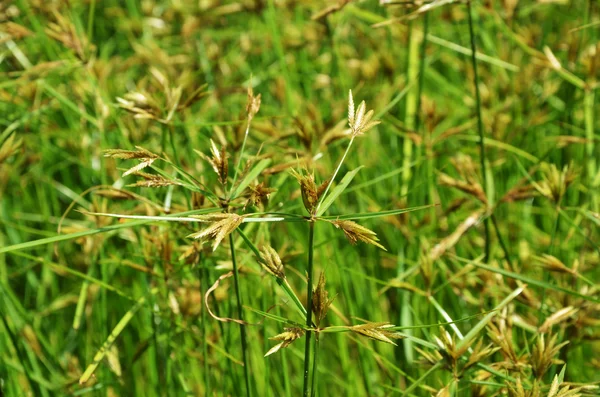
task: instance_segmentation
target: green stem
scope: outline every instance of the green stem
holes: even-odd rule
[[[416,33],[413,27],[414,22],[410,21],[408,27],[409,33],[409,37],[407,67],[407,83],[411,83],[418,80],[420,54],[419,53],[419,37]],[[404,120],[406,129],[410,132],[415,132],[417,108],[419,99],[419,88],[413,84],[407,94],[405,105]],[[411,168],[411,161],[413,157],[413,143],[407,135],[403,141],[402,175],[401,196],[404,197],[408,194],[408,186],[412,175]]]
[[[555,252],[554,245],[558,231],[559,227],[560,215],[560,202],[557,206],[557,212],[555,221],[551,237],[550,245],[549,249],[549,253],[551,256]],[[544,303],[546,295],[546,290],[545,287],[542,291],[540,299],[540,306],[538,314],[538,323],[542,324],[544,313]],[[551,280],[550,277],[550,272],[545,272],[544,281],[549,284]]]
[[[505,255],[507,261],[511,269],[514,271],[515,269],[510,258],[510,254],[508,248],[505,243],[504,240],[501,235],[498,224],[496,216],[492,213],[491,215],[492,221],[496,234],[497,237],[501,247]]]
[[[311,397],[315,397],[316,395],[317,374],[318,374],[317,370],[318,362],[319,345],[319,341],[318,337],[315,337],[314,357],[313,359],[312,376]]]
[[[472,9],[471,1],[467,1],[469,28],[471,47],[471,59],[474,76],[474,84],[476,99],[477,119],[477,123],[479,138],[481,169],[485,194],[489,203],[488,190],[487,173],[484,140],[484,135],[482,118],[480,93],[478,83],[478,75],[476,57],[476,46],[473,26]],[[487,262],[489,257],[490,247],[490,238],[489,217],[486,217],[484,221],[485,237],[485,254],[484,261]]]
[[[597,164],[597,160],[594,154],[594,144],[595,140],[594,133],[594,101],[595,91],[586,87],[584,99],[584,114],[585,122],[586,146],[587,170],[588,180],[590,184],[589,188],[593,191],[597,186],[593,186],[596,173]],[[599,210],[598,199],[597,195],[592,194],[591,198],[592,209],[595,213]]]
[[[321,205],[328,192],[334,181],[336,176],[338,173],[352,145],[355,137],[353,135],[341,159],[338,164],[334,173],[333,174],[331,179],[328,184],[324,193],[322,194],[316,209],[317,213]]]
[[[238,312],[238,318],[244,322],[243,313],[243,306],[241,296],[239,281],[238,268],[236,258],[233,238],[230,233],[229,238],[233,268],[235,290]],[[249,369],[247,353],[247,342],[245,326],[246,325],[240,324],[240,331],[244,369],[244,375],[246,387],[246,395],[249,397],[251,396],[250,384]]]
[[[239,155],[239,157],[236,165],[232,184],[231,185],[231,189],[230,198],[233,198],[232,197],[237,179],[243,156],[247,140],[249,134],[250,124],[250,120],[248,120],[247,125],[247,126]]]
[[[175,163],[179,169],[183,170],[178,154],[175,143],[174,130],[173,124],[169,124],[168,128],[169,132],[169,139],[171,148],[175,161]],[[184,189],[184,193],[188,207],[188,208],[192,209],[191,204],[191,199],[189,195],[188,189]]]
[[[309,223],[309,239],[307,273],[307,306],[306,324],[309,329],[312,325],[312,283],[313,267],[314,245],[314,221]],[[304,367],[304,377],[303,396],[308,397],[309,393],[309,378],[310,358],[311,336],[311,332],[307,330],[306,337]]]
[[[202,349],[204,357],[204,369],[205,395],[211,395],[212,393],[210,383],[210,370],[209,366],[208,353],[208,343],[207,345],[208,338],[207,329],[206,310],[201,310],[201,330],[203,338]],[[200,281],[200,296],[204,296],[205,283],[208,278],[208,271],[205,263],[203,255],[199,263],[198,273],[198,277]]]

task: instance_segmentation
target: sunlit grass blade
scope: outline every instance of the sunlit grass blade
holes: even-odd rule
[[[147,301],[147,296],[143,296],[137,300],[136,304],[129,309],[113,329],[109,336],[95,355],[93,359],[79,379],[79,384],[85,384],[91,377],[108,352],[108,351],[115,341],[131,320],[135,314]],[[150,290],[151,295],[158,293],[158,288]]]
[[[369,213],[362,213],[348,214],[335,216],[335,215],[319,217],[321,219],[336,220],[355,220],[376,218],[388,216],[392,216],[410,212],[419,211],[425,209],[430,208],[435,205],[427,205],[423,206],[420,206],[408,208],[391,210]]]
[[[238,197],[250,184],[253,181],[270,165],[271,161],[270,159],[263,159],[258,162],[241,180],[237,186],[234,186],[234,189],[231,195],[231,199]]]
[[[334,187],[330,194],[323,198],[323,200],[320,204],[317,211],[317,216],[320,216],[326,212],[326,211],[343,192],[348,186],[352,180],[360,170],[364,166],[361,166],[349,172],[348,171],[339,184]],[[333,181],[329,182],[333,184]]]
[[[546,290],[552,290],[563,293],[596,303],[600,303],[600,298],[598,298],[580,293],[576,291],[571,290],[526,276],[509,271],[504,269],[491,266],[480,262],[481,258],[474,260],[470,260],[458,257],[456,259],[464,263],[468,263],[478,268],[486,270],[517,280],[521,281],[529,285],[536,286]]]

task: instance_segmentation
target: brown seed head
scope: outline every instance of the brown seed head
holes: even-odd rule
[[[315,316],[315,321],[317,326],[320,326],[321,321],[324,319],[330,307],[333,302],[333,299],[329,299],[328,294],[325,288],[326,281],[325,277],[324,272],[321,272],[317,286],[314,288],[312,297],[313,309]]]
[[[265,356],[266,357],[278,351],[282,348],[284,348],[288,346],[296,340],[300,338],[304,335],[305,331],[303,329],[295,327],[290,328],[286,328],[284,332],[273,337],[268,339],[272,340],[281,341],[281,343],[277,344],[266,353]]]
[[[261,248],[262,260],[258,259],[264,269],[271,274],[276,277],[280,279],[284,279],[285,277],[284,267],[280,257],[276,250],[275,250],[270,246],[266,245]]]
[[[379,240],[375,232],[371,231],[371,230],[360,225],[355,222],[347,220],[336,220],[334,221],[330,221],[336,228],[341,229],[344,233],[346,237],[353,245],[360,241],[364,242],[368,244],[374,245],[382,249],[388,251],[378,242]]]
[[[196,218],[212,223],[208,227],[198,232],[189,235],[188,237],[205,240],[210,239],[214,240],[213,245],[213,251],[215,251],[221,241],[238,227],[243,221],[244,217],[236,214],[228,213],[223,213],[221,214],[215,214],[192,216]]]

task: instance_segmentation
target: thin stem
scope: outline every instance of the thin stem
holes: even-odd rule
[[[471,47],[471,59],[474,76],[474,86],[476,98],[477,123],[479,138],[481,169],[485,194],[489,203],[487,176],[486,161],[484,141],[484,135],[482,118],[480,93],[478,83],[478,75],[476,57],[476,46],[473,26],[472,9],[471,1],[467,1],[469,28]],[[486,217],[484,221],[485,237],[485,254],[484,261],[487,262],[489,257],[490,247],[490,238],[489,217]]]
[[[203,338],[202,347],[204,358],[204,372],[205,391],[206,395],[211,395],[210,374],[208,348],[207,320],[206,319],[206,310],[201,310],[201,330]],[[204,296],[205,284],[208,277],[208,271],[204,259],[203,255],[200,260],[199,266],[197,270],[197,274],[200,281],[200,296]]]
[[[586,88],[584,96],[584,110],[586,143],[587,171],[588,180],[593,191],[594,186],[593,186],[596,173],[597,158],[594,155],[594,101],[595,91],[589,88]],[[598,196],[592,194],[591,197],[592,210],[596,212],[599,211]]]
[[[314,244],[314,227],[315,223],[311,222],[309,225],[309,240],[308,253],[307,276],[307,307],[306,324],[309,329],[312,325],[312,285]],[[304,377],[303,396],[308,397],[309,393],[309,378],[310,358],[311,336],[311,332],[307,330],[306,337],[304,367]]]
[[[238,318],[243,321],[243,306],[241,296],[239,281],[238,268],[236,258],[233,238],[230,233],[229,238],[233,268],[235,291],[238,313]],[[247,342],[245,326],[240,323],[240,331],[244,369],[244,375],[246,387],[246,395],[249,397],[251,396],[250,384],[249,369],[247,354]]]
[[[340,161],[337,166],[335,171],[333,174],[331,179],[328,184],[324,193],[322,194],[316,209],[317,213],[321,205],[328,192],[334,181],[336,176],[340,169],[342,164],[344,161],[353,143],[355,137],[353,135]]]
[[[236,183],[243,156],[247,140],[249,134],[250,124],[250,120],[248,120],[242,145],[239,155],[239,156],[235,169],[233,180],[231,187],[230,198],[234,191],[234,187]]]
[[[504,252],[507,261],[511,269],[514,271],[515,269],[510,258],[510,253],[504,241],[500,232],[496,216],[492,213],[491,216],[494,228],[495,228],[496,235],[500,244],[501,247]]]
[[[180,161],[175,143],[174,130],[174,128],[170,123],[168,127],[169,135],[169,139],[172,152],[175,159],[175,164],[176,164],[178,168],[183,169]],[[191,200],[189,196],[187,189],[184,189],[184,193],[188,207],[189,208],[191,209]]]
[[[560,222],[560,202],[557,205],[557,212],[552,232],[549,250],[549,254],[552,255],[554,252],[554,245],[559,228]],[[546,296],[546,290],[545,287],[542,291],[540,299],[540,306],[538,314],[538,323],[541,324],[544,317],[544,303]],[[545,272],[544,281],[549,284],[551,280],[550,276],[550,272]]]
[[[317,370],[318,362],[319,344],[319,340],[316,336],[315,341],[314,354],[312,372],[312,380],[311,393],[311,397],[315,397],[316,395],[317,374],[318,374]]]

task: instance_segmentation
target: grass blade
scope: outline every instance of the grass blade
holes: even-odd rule
[[[86,369],[79,380],[79,384],[85,384],[93,374],[105,356],[112,345],[131,320],[135,314],[146,302],[148,296],[141,296],[136,303],[136,304],[129,309],[117,324],[94,357],[92,362]],[[156,287],[149,292],[152,296],[159,291]]]
[[[324,198],[319,207],[317,212],[317,216],[321,216],[333,203],[336,199],[347,187],[358,172],[364,166],[360,166],[360,167],[348,172],[343,178],[339,184],[333,189],[329,195]]]

